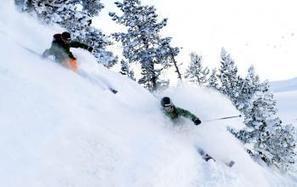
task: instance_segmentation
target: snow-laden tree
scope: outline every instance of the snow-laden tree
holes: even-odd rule
[[[121,74],[126,76],[132,79],[133,80],[135,80],[134,73],[132,69],[130,67],[129,63],[123,60],[121,60],[121,70],[120,72]]]
[[[225,50],[222,50],[221,57],[221,66],[219,71],[220,91],[231,99],[236,108],[243,114],[246,127],[238,132],[234,129],[229,129],[232,133],[244,143],[248,149],[250,154],[255,158],[259,158],[270,166],[275,166],[281,170],[287,170],[295,162],[294,157],[295,159],[295,129],[290,125],[283,125],[277,114],[276,103],[271,92],[270,93],[268,81],[261,83],[258,76],[256,75],[253,67],[250,67],[247,75],[244,79],[237,75],[237,69],[234,62],[226,52]]]
[[[96,16],[97,16],[104,7],[102,3],[101,4],[101,0],[81,0],[77,1],[80,2],[83,8],[83,11],[87,12],[91,17]]]
[[[192,53],[190,54],[191,58],[191,62],[187,70],[186,69],[185,78],[187,79],[191,82],[201,85],[203,85],[207,83],[208,79],[209,72],[210,72],[208,68],[202,66],[202,57],[194,53]]]
[[[241,111],[243,113],[247,112],[246,110],[249,106],[250,105],[250,101],[253,97],[258,90],[259,92],[260,86],[260,81],[258,75],[256,75],[255,70],[253,66],[251,66],[248,70],[247,76],[243,79],[238,79],[241,81],[240,86],[239,94],[236,101],[237,101],[237,109]]]
[[[247,76],[243,79],[238,79],[242,81],[238,96],[236,99],[236,103],[235,106],[243,115],[245,119],[249,118],[252,122],[253,118],[250,118],[251,113],[252,103],[252,99],[255,95],[257,91],[260,91],[260,83],[259,78],[255,73],[254,67],[252,65],[248,70]],[[229,129],[232,134],[233,134],[244,143],[245,143],[249,142],[251,138],[251,134],[249,134],[250,129],[246,128],[245,130],[240,130],[239,132],[234,129]],[[247,121],[248,120],[244,121],[247,122]]]
[[[286,169],[290,164],[294,163],[295,152],[294,151],[295,147],[294,132],[293,127],[289,125],[283,127],[281,121],[277,115],[276,102],[273,97],[273,94],[269,90],[269,86],[267,82],[264,82],[261,86],[261,91],[256,93],[252,100],[252,104],[250,108],[250,115],[245,117],[245,123],[249,129],[253,129],[249,131],[250,137],[250,141],[255,141],[254,148],[254,154],[260,156],[264,161],[270,165],[274,165],[282,169]]]
[[[248,106],[245,110],[244,117],[245,128],[236,133],[232,132],[234,134],[242,141],[250,146],[249,149],[250,154],[255,158],[259,158],[263,161],[270,166],[275,166],[280,169],[284,171],[288,169],[295,161],[295,137],[296,135],[295,130],[292,125],[288,125],[284,126],[281,121],[277,115],[276,102],[272,94],[269,90],[269,85],[267,81],[263,83],[259,84],[257,90],[252,97]]]
[[[158,16],[155,7],[151,6],[143,6],[139,0],[125,0],[122,2],[115,2],[116,5],[122,13],[121,15],[114,13],[109,14],[115,22],[126,27],[126,31],[115,33],[113,35],[116,41],[121,42],[123,49],[123,55],[129,63],[140,63],[141,67],[141,78],[137,81],[151,91],[155,91],[157,88],[168,84],[168,80],[161,80],[160,76],[162,71],[168,68],[172,65],[173,58],[179,53],[179,49],[170,46],[171,38],[160,38],[160,30],[165,27],[167,23],[167,18],[160,21],[157,20]]]
[[[59,25],[64,28],[72,34],[73,38],[88,45],[93,47],[93,53],[99,63],[103,63],[105,66],[109,67],[113,65],[117,62],[117,58],[113,56],[112,52],[106,50],[106,47],[111,44],[107,36],[97,29],[92,26],[92,17],[97,16],[103,7],[102,3],[98,0],[26,0],[25,4],[25,8],[32,13],[30,14],[36,14],[39,19],[43,22],[49,24],[55,23]]]
[[[236,66],[233,60],[223,47],[221,53],[221,59],[220,66],[218,74],[218,77],[221,84],[220,85],[219,91],[225,95],[229,97],[235,106],[238,104],[237,99],[239,96],[243,81],[241,79],[238,75],[238,71]]]
[[[218,79],[217,72],[216,68],[214,68],[211,73],[208,79],[207,83],[207,87],[209,87],[214,89],[219,90],[219,83]]]
[[[85,30],[84,34],[76,35],[74,36],[80,41],[89,45],[93,47],[93,54],[97,59],[98,63],[100,63],[109,68],[116,64],[118,61],[118,57],[114,56],[114,54],[110,51],[106,49],[106,47],[112,45],[112,43],[104,33],[103,33],[98,29],[94,27],[87,27]]]
[[[72,4],[79,8],[81,10],[88,13],[90,17],[97,16],[99,13],[104,7],[100,0],[15,0],[16,4],[17,5],[22,6],[25,11],[27,7],[27,6],[32,7],[35,9],[43,9],[43,8],[47,9],[51,7],[53,11],[54,10],[56,9],[58,5],[68,4]]]
[[[33,10],[34,8],[33,3],[36,1],[34,0],[14,0],[14,2],[18,10],[22,12],[26,11],[29,12]]]

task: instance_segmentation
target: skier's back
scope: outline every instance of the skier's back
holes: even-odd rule
[[[53,40],[49,49],[45,50],[42,56],[45,57],[52,55],[54,56],[56,62],[60,63],[66,67],[74,71],[77,71],[77,63],[76,59],[70,50],[70,48],[81,48],[86,49],[91,52],[93,48],[88,46],[85,44],[75,41],[71,41],[71,36],[69,32],[64,32],[61,34],[56,34],[53,36]]]

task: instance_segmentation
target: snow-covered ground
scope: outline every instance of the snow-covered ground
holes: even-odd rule
[[[280,92],[275,93],[275,97],[277,101],[277,105],[281,119],[285,120],[283,121],[285,122],[294,124],[297,128],[297,89],[296,91]]]
[[[272,91],[276,92],[280,92],[295,91],[297,90],[297,77],[295,78],[294,78],[287,80],[277,81],[271,82],[271,87]]]
[[[297,78],[293,78],[295,79],[291,79],[282,81],[271,82],[271,87],[274,92],[275,97],[277,101],[277,108],[278,106],[280,116],[283,121],[287,123],[291,123],[295,125],[297,128]]]
[[[212,90],[185,85],[171,89],[154,96],[134,82],[97,64],[91,54],[83,50],[73,50],[80,65],[80,70],[78,74],[74,73],[51,61],[42,59],[25,48],[41,53],[50,43],[52,34],[62,29],[39,25],[34,19],[21,15],[14,11],[12,4],[7,2],[0,5],[0,49],[1,53],[0,74],[0,145],[1,149],[0,160],[0,186],[10,187],[27,186],[53,186],[57,187],[72,186],[128,186],[169,186],[173,187],[208,186],[290,186],[296,185],[293,179],[276,173],[255,163],[247,154],[240,143],[226,130],[227,126],[239,127],[243,125],[241,119],[235,119],[218,122],[203,122],[209,119],[238,113],[227,99]],[[203,123],[199,126],[195,126],[190,122],[185,120],[182,125],[174,125],[161,113],[159,105],[159,98],[166,95],[171,96],[176,104],[190,110],[201,118]],[[203,161],[197,152],[198,147],[203,148],[216,159],[216,163]],[[232,159],[237,163],[231,168],[227,167],[224,163]],[[106,84],[118,90],[118,94],[113,94],[106,88]]]

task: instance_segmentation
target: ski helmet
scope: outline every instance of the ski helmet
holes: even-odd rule
[[[62,39],[66,40],[70,40],[71,38],[71,36],[69,32],[63,32],[61,36],[62,38]]]
[[[173,106],[173,105],[170,98],[168,97],[163,97],[161,100],[161,106],[165,107],[172,106]]]

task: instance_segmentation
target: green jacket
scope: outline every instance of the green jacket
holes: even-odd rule
[[[193,114],[187,110],[177,107],[174,107],[174,108],[173,112],[168,112],[164,110],[163,110],[166,116],[167,116],[171,119],[175,121],[176,120],[181,116],[182,116],[193,121],[197,120],[199,118],[197,117]]]

